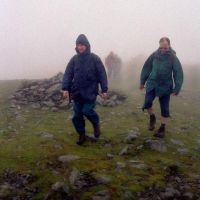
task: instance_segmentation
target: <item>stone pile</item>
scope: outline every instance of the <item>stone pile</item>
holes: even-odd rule
[[[68,100],[63,98],[62,93],[62,86],[63,72],[62,74],[61,72],[51,78],[47,79],[37,80],[29,80],[23,81],[18,90],[10,97],[11,103],[11,107],[15,107],[21,105],[30,105],[34,108],[48,108],[46,109],[51,108],[51,109],[57,111],[55,110],[66,108],[70,108],[70,105]],[[125,101],[127,97],[126,96],[115,91],[110,91],[107,99],[103,100],[99,95],[97,98],[97,103],[98,105],[111,107],[116,106],[121,104]]]

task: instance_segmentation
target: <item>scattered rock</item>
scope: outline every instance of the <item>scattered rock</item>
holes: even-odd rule
[[[120,151],[119,155],[122,156],[123,155],[127,155],[128,153],[129,146],[128,145],[126,146]]]
[[[110,200],[111,198],[111,196],[108,190],[102,190],[104,191],[100,191],[96,193],[95,194],[92,198],[92,200]]]
[[[186,148],[178,148],[177,151],[182,155],[187,155],[189,152],[190,151]]]
[[[175,145],[180,146],[184,146],[184,143],[183,142],[179,140],[172,139],[170,140],[172,144],[173,143]]]
[[[131,167],[139,169],[147,170],[149,168],[148,165],[147,166],[144,162],[137,160],[130,160],[129,162]]]
[[[72,161],[80,159],[80,157],[76,155],[63,155],[58,157],[58,161],[59,161],[63,163],[68,163]]]
[[[117,162],[116,165],[117,170],[118,170],[122,169],[126,167],[126,163],[121,162]]]
[[[114,158],[114,155],[109,153],[107,153],[108,160],[109,158],[110,160]]]
[[[111,182],[111,178],[109,176],[103,175],[99,175],[94,178],[96,179],[98,184],[104,184],[105,185],[110,183]]]
[[[33,200],[39,190],[37,187],[33,186],[33,184],[36,180],[36,176],[35,176],[31,173],[25,173],[7,170],[1,175],[0,180],[0,199],[4,200],[11,199],[17,199],[15,200],[22,199],[26,199]]]
[[[132,143],[132,141],[138,138],[140,134],[139,129],[137,128],[135,128],[129,132],[127,136],[124,140],[125,143]]]
[[[46,139],[53,139],[54,137],[54,135],[50,133],[46,132],[42,132],[44,133],[41,133],[41,137],[42,137]]]
[[[88,188],[94,186],[98,184],[97,181],[92,173],[84,171],[78,171],[77,169],[73,169],[73,170],[70,175],[69,177],[69,181],[71,185],[74,189],[80,190],[80,191],[86,188]]]
[[[144,141],[144,145],[151,149],[156,151],[160,152],[164,153],[162,152],[167,152],[167,147],[164,141],[162,140],[156,140],[149,138],[148,138]]]
[[[121,150],[119,154],[120,156],[127,155],[131,152],[129,151],[133,149],[133,146],[129,144],[130,145],[127,145]]]
[[[113,91],[109,91],[107,100],[102,99],[99,95],[97,98],[97,104],[99,105],[108,107],[112,107],[123,104],[127,98],[127,96],[124,96],[126,95],[119,93],[121,92]]]
[[[60,192],[69,193],[69,188],[67,184],[63,182],[57,182],[52,185],[52,190],[57,191],[55,192]]]

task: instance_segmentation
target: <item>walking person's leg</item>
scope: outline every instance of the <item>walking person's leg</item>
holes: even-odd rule
[[[155,91],[156,90],[153,90],[149,92],[146,92],[145,99],[143,107],[143,112],[146,108],[149,115],[149,128],[147,128],[151,131],[155,129],[156,119],[156,117],[154,113],[153,106],[153,102],[156,96]]]
[[[90,103],[92,104],[84,104],[83,109],[83,113],[92,124],[94,129],[94,135],[97,139],[99,137],[101,133],[100,130],[99,116],[98,115],[94,109],[95,109],[95,103]]]
[[[85,130],[85,122],[82,110],[83,108],[83,104],[79,102],[76,102],[75,100],[74,104],[74,108],[73,106],[74,111],[74,115],[72,119],[72,121],[76,130],[79,135],[79,140],[77,142],[78,146],[79,145],[83,144],[86,139]]]
[[[167,95],[163,96],[159,98],[161,113],[161,123],[160,127],[154,135],[154,136],[162,138],[165,136],[166,126],[167,123],[170,116],[169,107],[170,99],[170,95]]]

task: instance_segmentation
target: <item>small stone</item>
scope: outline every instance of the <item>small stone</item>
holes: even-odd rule
[[[35,109],[39,109],[41,107],[39,103],[34,103],[30,106]]]
[[[127,136],[124,140],[125,143],[132,143],[132,141],[138,138],[140,134],[139,130],[136,128],[135,128],[129,132]]]
[[[163,153],[163,152],[167,152],[167,147],[164,142],[165,141],[158,140],[154,140],[150,138],[149,140],[149,138],[145,140],[144,144],[149,148],[156,151]]]
[[[80,173],[75,167],[71,173],[70,172],[69,180],[70,184],[74,187],[76,180],[77,180]]]
[[[63,162],[61,163],[66,163],[76,160],[80,159],[80,157],[75,155],[63,155],[58,157],[58,161]]]
[[[56,112],[58,111],[58,108],[57,107],[53,107],[52,106],[51,111]]]
[[[44,105],[48,107],[54,107],[55,105],[56,104],[52,101],[51,100],[43,102]]]
[[[53,139],[54,137],[54,135],[50,133],[44,132],[44,134],[43,132],[41,136],[46,139]]]
[[[170,140],[174,145],[183,146],[184,146],[183,142],[179,140],[172,139]]]
[[[117,162],[116,165],[117,170],[118,169],[122,169],[126,167],[126,163],[121,162]]]
[[[187,155],[189,152],[190,151],[186,148],[178,148],[177,151],[182,155]]]
[[[184,199],[185,199],[189,200],[194,198],[194,197],[193,193],[189,192],[187,192],[183,194]]]
[[[108,190],[102,190],[104,191],[100,191],[96,193],[95,194],[92,198],[92,200],[110,200],[111,198],[110,194]]]
[[[111,182],[111,178],[105,175],[101,175],[96,177],[97,183],[101,184],[105,184],[105,185],[110,183]]]
[[[109,153],[107,153],[108,160],[109,159],[113,159],[114,155]]]
[[[129,162],[131,167],[139,169],[147,170],[148,169],[148,165],[147,165],[141,161],[137,160],[130,160]]]
[[[130,145],[126,145],[120,152],[119,154],[120,156],[127,155],[128,155],[129,151],[131,148],[131,146]]]

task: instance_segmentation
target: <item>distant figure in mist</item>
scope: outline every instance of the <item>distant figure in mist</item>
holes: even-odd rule
[[[152,54],[150,56],[146,61],[144,65],[141,73],[140,82],[140,89],[143,90],[146,83],[146,92],[143,109],[147,109],[148,113],[150,117],[149,126],[149,130],[152,131],[155,129],[156,121],[156,117],[153,108],[153,102],[156,97],[160,98],[159,99],[161,112],[161,124],[159,129],[155,132],[154,136],[157,137],[162,138],[165,136],[166,124],[170,116],[169,107],[170,99],[170,95],[177,96],[181,89],[183,81],[183,72],[181,64],[179,60],[176,55],[176,53],[171,47],[169,38],[165,37],[160,39],[159,44],[160,45],[159,49]]]
[[[100,58],[95,54],[91,53],[90,44],[88,40],[85,35],[82,34],[78,36],[76,42],[76,46],[75,51],[76,49],[77,54],[72,57],[69,62],[64,73],[62,89],[64,98],[72,98],[74,102],[74,115],[72,121],[76,130],[79,135],[79,139],[77,142],[78,145],[82,145],[85,142],[86,138],[85,122],[84,117],[85,117],[92,123],[94,130],[94,135],[97,139],[101,134],[100,129],[99,118],[98,114],[94,111],[96,98],[99,92],[99,83],[101,87],[101,94],[102,98],[106,98],[108,89],[107,78],[106,72],[103,64]]]
[[[108,56],[107,56],[105,60],[105,64],[107,68],[108,72],[108,76],[109,78],[118,79],[120,77],[120,73],[122,65],[122,62],[120,57],[116,54],[115,54],[111,51]]]

